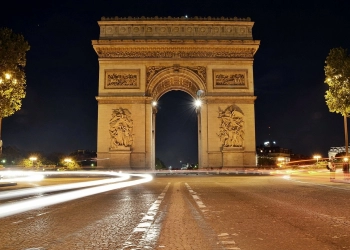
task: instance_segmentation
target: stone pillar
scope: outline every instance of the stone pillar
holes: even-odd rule
[[[130,148],[126,147],[124,148],[110,150],[109,154],[110,156],[109,163],[110,167],[116,168],[116,167],[121,170],[123,169],[128,170],[130,169],[130,158],[131,152]]]

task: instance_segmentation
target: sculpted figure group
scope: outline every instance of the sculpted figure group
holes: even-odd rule
[[[120,146],[125,147],[129,147],[132,145],[133,141],[133,136],[132,132],[133,128],[133,122],[131,118],[130,113],[127,109],[120,108],[118,109],[113,110],[112,117],[110,121],[110,131],[109,129],[110,137],[111,140],[110,145],[111,149],[116,149]]]
[[[221,119],[220,130],[218,135],[223,144],[223,147],[242,147],[243,145],[244,135],[244,131],[243,124],[244,126],[243,118],[243,114],[236,110],[231,106],[226,109],[227,110],[221,111],[219,113],[219,117],[217,117]]]

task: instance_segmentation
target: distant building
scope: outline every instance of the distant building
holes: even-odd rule
[[[77,150],[69,154],[69,156],[70,156],[82,167],[96,167],[96,159],[97,155],[95,151],[85,150]]]
[[[331,147],[329,151],[328,152],[328,157],[331,158],[332,156],[335,157],[341,155],[345,155],[346,150],[345,147],[346,146],[341,146],[339,147]],[[350,151],[350,144],[348,148]]]
[[[263,166],[281,166],[286,163],[290,162],[292,153],[290,149],[283,148],[279,146],[278,147],[274,141],[267,141],[262,145],[258,146],[256,150],[257,154],[257,165],[258,167]]]

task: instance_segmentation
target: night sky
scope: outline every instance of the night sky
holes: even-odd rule
[[[250,17],[255,24],[253,28],[253,38],[262,42],[254,60],[256,128],[256,144],[260,145],[267,140],[275,140],[279,146],[292,149],[295,154],[311,155],[318,152],[325,158],[330,146],[344,146],[344,129],[342,116],[328,111],[324,97],[327,86],[324,82],[324,62],[331,48],[338,47],[350,48],[350,2],[345,0],[321,1],[237,1],[233,0],[169,1],[102,1],[18,1],[14,0],[6,2],[7,7],[1,11],[0,26],[10,28],[16,33],[21,33],[32,47],[27,54],[27,65],[25,69],[27,77],[27,95],[23,102],[22,109],[14,115],[3,120],[2,137],[5,146],[15,146],[22,150],[29,152],[40,151],[44,153],[59,152],[68,153],[78,149],[96,150],[97,138],[97,103],[96,99],[98,87],[98,59],[90,41],[99,39],[99,27],[97,23],[102,17],[153,16],[226,17]],[[177,165],[180,160],[184,162],[197,162],[197,124],[196,115],[190,104],[191,100],[190,96],[180,91],[172,91],[163,96],[159,102],[159,111],[157,117],[157,140],[156,155],[168,165]]]

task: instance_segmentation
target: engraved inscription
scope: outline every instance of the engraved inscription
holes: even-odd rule
[[[111,89],[116,88],[139,88],[140,75],[139,70],[115,70],[111,71],[107,70],[105,74],[105,88]]]
[[[243,70],[236,71],[230,70],[231,71],[225,70],[222,70],[218,71],[214,71],[213,77],[215,78],[213,80],[214,84],[214,88],[240,88],[244,87],[243,88],[247,87],[247,71]]]

